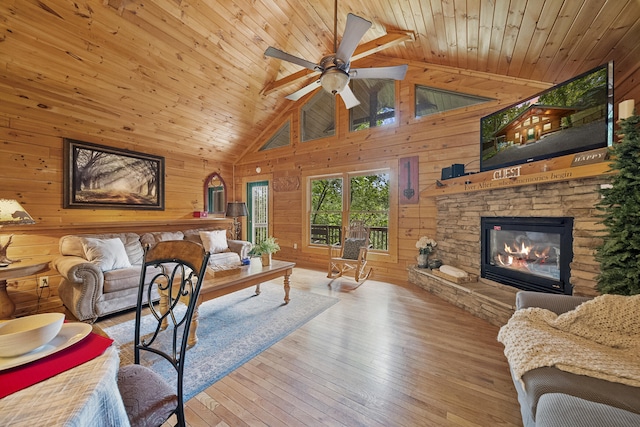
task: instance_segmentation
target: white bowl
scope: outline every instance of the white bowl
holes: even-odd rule
[[[64,314],[60,313],[45,313],[17,318],[0,324],[0,357],[13,357],[27,353],[46,344],[54,338],[60,331],[65,318]]]

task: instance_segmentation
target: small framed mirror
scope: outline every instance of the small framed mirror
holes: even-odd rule
[[[226,209],[226,186],[224,181],[220,175],[216,172],[214,172],[207,177],[204,184],[204,198],[205,204],[204,209],[211,214],[224,214]]]

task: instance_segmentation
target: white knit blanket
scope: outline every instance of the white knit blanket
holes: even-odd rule
[[[629,385],[640,387],[640,295],[631,296],[603,295],[582,304],[573,310],[559,315],[543,308],[529,308],[517,310],[508,322],[499,330],[498,339],[505,347],[504,352],[517,381],[528,371],[539,367],[552,366],[565,371]]]

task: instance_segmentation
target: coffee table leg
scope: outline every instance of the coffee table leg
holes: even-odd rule
[[[189,333],[188,346],[192,347],[196,345],[198,341],[197,333],[197,329],[199,324],[199,307],[202,302],[202,298],[198,295],[198,301],[195,306],[191,322],[191,325]]]
[[[163,315],[168,311],[169,298],[166,291],[160,290],[159,309],[160,314]],[[161,323],[161,330],[165,330],[166,329],[168,325],[168,321],[166,317],[163,319]]]
[[[289,280],[290,274],[285,274],[284,279],[284,289],[285,295],[284,300],[285,304],[288,304],[290,300],[289,296],[290,286],[290,282]]]

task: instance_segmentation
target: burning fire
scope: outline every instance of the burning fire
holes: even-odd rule
[[[504,252],[496,254],[496,259],[502,266],[514,268],[523,268],[528,269],[530,264],[544,264],[549,257],[550,248],[549,246],[539,249],[532,245],[528,245],[524,242],[519,243],[515,242],[512,246],[511,246],[506,243],[504,245]]]

